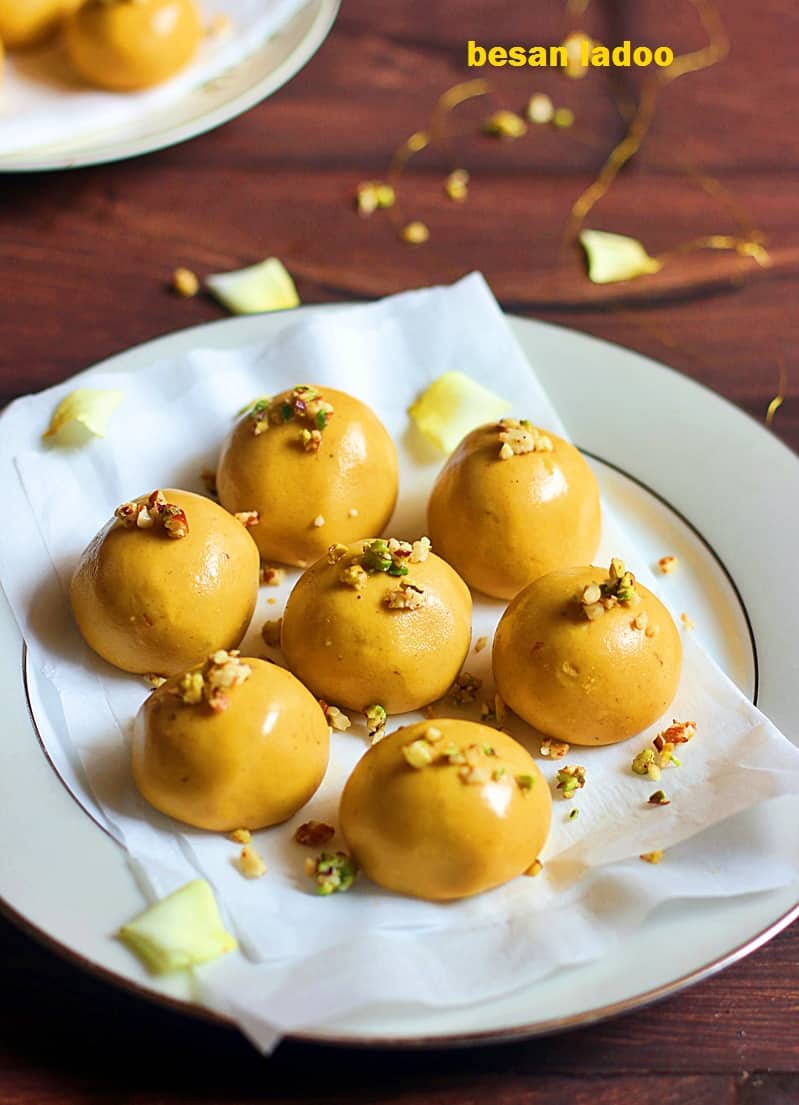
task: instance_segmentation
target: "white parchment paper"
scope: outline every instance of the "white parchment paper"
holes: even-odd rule
[[[0,93],[0,156],[119,128],[170,105],[188,92],[214,79],[240,62],[283,26],[302,6],[305,0],[196,0],[206,27],[216,16],[223,15],[230,19],[230,33],[208,37],[191,63],[167,82],[148,90],[132,93],[111,93],[88,87],[72,70],[61,43],[56,39],[35,50],[8,54]]]
[[[509,401],[508,411],[561,433],[565,431],[482,278],[474,274],[451,287],[410,292],[367,306],[336,310],[300,320],[270,343],[229,351],[195,350],[130,375],[94,377],[93,386],[121,388],[126,395],[106,438],[69,451],[44,445],[39,437],[69,384],[14,402],[0,421],[0,464],[15,523],[15,541],[0,543],[0,577],[30,649],[36,714],[50,754],[82,802],[120,840],[154,899],[200,873],[210,881],[244,952],[199,971],[205,1001],[229,1013],[261,1048],[269,1048],[288,1030],[328,1024],[344,1013],[376,1003],[411,1002],[440,1007],[500,997],[560,967],[600,957],[659,904],[674,899],[751,893],[785,885],[799,875],[799,829],[784,807],[799,790],[799,751],[740,693],[690,635],[686,635],[684,672],[676,700],[660,724],[622,746],[571,750],[565,762],[585,765],[588,782],[571,803],[555,795],[552,834],[543,855],[544,872],[463,902],[437,905],[390,895],[361,878],[350,893],[319,900],[303,873],[304,851],[291,841],[295,827],[311,817],[335,823],[340,787],[368,744],[362,721],[334,737],[329,771],[317,795],[290,823],[253,835],[269,870],[257,883],[244,880],[232,864],[238,849],[223,836],[187,829],[149,809],[130,781],[127,740],[130,721],[148,693],[141,680],[113,670],[85,647],[70,617],[64,589],[80,551],[120,502],[162,485],[202,490],[199,472],[213,462],[236,411],[253,397],[306,381],[346,389],[374,407],[398,443],[401,460],[401,500],[389,533],[409,540],[423,535],[426,497],[443,460],[409,425],[406,408],[433,379],[451,368],[466,372]],[[681,750],[683,767],[666,770],[659,785],[631,774],[631,759],[671,717],[698,722],[698,736]],[[619,521],[605,513],[600,563],[620,554],[641,579],[658,589]],[[280,588],[265,588],[242,652],[264,655],[259,626],[279,614],[297,573],[290,572]],[[473,637],[491,636],[505,605],[476,596]],[[483,697],[491,697],[490,648],[469,656],[466,668],[484,680]],[[511,718],[510,731],[537,753],[538,741],[527,725]],[[667,859],[657,867],[640,862],[639,853],[667,848]],[[655,808],[646,801],[657,785],[666,789],[672,804]],[[550,779],[560,765],[539,761]]]

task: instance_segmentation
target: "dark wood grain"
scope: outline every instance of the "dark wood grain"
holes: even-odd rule
[[[698,235],[735,232],[734,215],[699,187],[699,171],[714,175],[769,241],[770,267],[727,253],[694,253],[639,281],[599,289],[587,281],[581,256],[562,240],[566,215],[624,129],[607,79],[565,82],[556,75],[513,71],[492,74],[492,95],[458,109],[456,159],[473,170],[469,203],[455,206],[441,192],[446,162],[431,152],[418,157],[400,186],[402,213],[429,223],[431,242],[415,249],[399,242],[386,215],[359,220],[350,204],[357,181],[382,175],[394,146],[426,123],[437,95],[464,76],[464,43],[557,42],[565,30],[561,0],[525,5],[505,0],[404,0],[390,5],[346,0],[330,39],[301,74],[269,100],[210,135],[135,161],[65,173],[0,178],[0,401],[47,386],[134,343],[223,316],[211,299],[179,300],[166,287],[175,265],[186,264],[202,275],[276,254],[291,268],[305,303],[366,298],[457,277],[481,267],[505,308],[581,330],[641,351],[704,383],[761,421],[777,387],[779,356],[790,373],[787,397],[772,427],[781,440],[799,450],[799,133],[794,106],[799,98],[799,9],[792,0],[723,0],[732,49],[724,64],[668,87],[646,145],[589,219],[590,226],[636,235],[656,254]],[[88,977],[0,917],[0,1104],[5,1105],[147,1105],[201,1102],[401,1103],[405,1105],[528,1105],[569,1100],[577,1105],[783,1105],[799,1101],[799,930],[795,925],[735,967],[649,1009],[562,1036],[467,1051],[402,1054],[322,1048],[287,1042],[270,1061],[260,1058],[236,1033],[170,1012]],[[688,0],[594,0],[585,27],[605,42],[622,38],[692,50],[703,38]],[[566,134],[539,128],[517,143],[501,144],[479,135],[479,121],[496,106],[519,108],[538,89],[575,109],[577,124]],[[634,96],[636,80],[623,73],[619,86]]]

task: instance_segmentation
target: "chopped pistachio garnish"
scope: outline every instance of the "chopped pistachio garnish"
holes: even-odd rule
[[[228,692],[246,681],[252,673],[251,667],[241,660],[238,650],[219,650],[210,656],[203,667],[186,673],[181,677],[174,692],[185,705],[196,705],[205,701],[214,713],[221,713],[230,706]]]
[[[260,523],[260,512],[253,510],[234,513],[234,518],[247,528],[252,528]]]
[[[322,896],[327,896],[336,892],[346,892],[351,886],[357,873],[357,867],[353,859],[346,853],[340,851],[335,853],[322,853],[315,859],[308,858],[305,862],[305,870],[307,875],[315,880],[317,887],[317,893]]]
[[[402,751],[405,760],[413,769],[422,769],[432,764],[434,757],[433,749],[426,739],[421,738],[413,741],[408,744],[403,746]]]
[[[531,96],[528,102],[526,110],[526,117],[532,123],[538,125],[546,124],[552,121],[554,113],[554,107],[552,101],[549,96],[543,93],[539,93]]]
[[[262,565],[260,571],[260,582],[265,585],[278,587],[284,581],[285,577],[285,569],[270,566],[266,565]]]
[[[584,587],[579,599],[584,615],[592,621],[603,615],[605,611],[619,605],[631,605],[639,603],[641,597],[637,594],[635,576],[625,568],[624,562],[618,558],[612,558],[607,579],[600,584],[594,582]],[[647,625],[645,619],[643,629]]]
[[[246,844],[241,850],[236,862],[236,865],[240,873],[246,878],[253,879],[262,877],[266,873],[267,868],[261,856],[253,846]]]
[[[641,854],[639,858],[644,861],[653,865],[660,863],[664,854],[663,850],[657,850],[647,853]]]
[[[383,706],[379,704],[374,704],[366,708],[365,717],[367,725],[368,736],[372,739],[372,743],[375,743],[384,736],[385,727],[387,719],[387,713]]]
[[[662,556],[658,561],[658,568],[662,574],[669,574],[674,571],[678,563],[677,557],[672,555]]]
[[[160,490],[154,490],[145,503],[139,502],[126,502],[116,508],[114,515],[126,528],[147,529],[162,528],[171,539],[181,539],[189,534],[189,526],[185,511],[175,504],[168,503]]]
[[[200,283],[198,278],[192,270],[184,267],[179,267],[174,270],[172,277],[172,286],[174,290],[180,297],[189,298],[196,296],[200,288]]]
[[[317,389],[309,385],[297,385],[292,391],[272,398],[262,397],[255,400],[241,411],[252,420],[252,431],[254,436],[259,436],[273,426],[279,426],[291,422],[300,426],[298,441],[304,451],[311,453],[318,451],[322,441],[322,433],[334,414],[334,408]]]
[[[501,420],[498,424],[500,447],[498,454],[501,460],[508,460],[514,456],[527,454],[535,452],[552,452],[554,447],[550,437],[527,420],[511,419],[507,418]]]
[[[499,766],[492,771],[492,780],[496,782],[500,781],[506,773],[506,767]]]
[[[293,838],[296,843],[303,846],[318,847],[328,842],[335,834],[335,828],[329,824],[316,820],[309,820],[298,827]]]
[[[124,391],[87,388],[80,388],[69,392],[60,402],[53,413],[49,426],[42,436],[46,440],[54,437],[65,427],[71,423],[76,423],[91,435],[104,438],[113,413],[124,399]]]
[[[251,840],[251,831],[245,828],[241,828],[232,831],[229,835],[229,839],[235,843],[242,844],[249,844]]]
[[[648,801],[649,804],[660,806],[664,806],[670,804],[670,801],[662,789],[658,789],[649,796]]]
[[[531,790],[534,786],[536,781],[534,776],[530,774],[517,774],[515,778],[517,785],[521,791],[525,792]]]
[[[514,112],[503,109],[492,114],[483,124],[483,133],[502,139],[515,139],[524,135],[527,130],[527,126],[523,118]]]
[[[364,543],[360,562],[365,571],[370,574],[384,572],[394,577],[406,576],[409,570],[405,561],[411,557],[413,549],[409,543],[395,540],[376,539]]]
[[[586,771],[584,767],[577,765],[573,766],[567,766],[559,770],[557,774],[557,784],[556,789],[561,790],[563,799],[571,799],[578,789],[584,788],[586,777]]]
[[[270,647],[277,647],[280,645],[282,626],[282,618],[265,621],[262,627],[261,634],[265,644]]]
[[[416,219],[405,225],[400,232],[400,237],[405,243],[417,245],[426,243],[429,239],[430,235],[430,231],[426,224]]]
[[[558,741],[552,738],[547,738],[541,741],[539,752],[542,757],[552,759],[563,759],[568,752],[570,747],[569,743]]]
[[[348,715],[337,707],[328,704],[320,699],[320,705],[322,708],[330,728],[335,731],[345,731],[351,727],[352,722]]]
[[[423,393],[417,398],[408,411],[409,416],[421,433],[435,446],[448,453],[455,449],[466,434],[487,421],[497,418],[508,410],[511,404],[490,391],[468,376],[456,371],[450,371],[435,379]]]
[[[418,610],[428,602],[426,589],[421,585],[409,579],[403,579],[396,588],[385,594],[384,603],[387,608],[393,610]]]
[[[634,774],[645,776],[654,781],[659,780],[661,772],[655,752],[652,748],[645,748],[634,757],[631,767]]]
[[[449,696],[457,706],[468,705],[476,701],[477,694],[483,684],[481,679],[464,670],[458,676],[449,692]]]
[[[119,930],[118,937],[128,948],[142,959],[152,972],[162,973],[183,969],[212,960],[236,948],[236,940],[223,926],[211,888],[205,880],[197,879],[188,883],[165,898],[157,902]]]
[[[574,808],[569,812],[568,818],[570,821],[575,820],[579,815],[579,808]]]
[[[448,198],[456,202],[462,202],[467,198],[468,192],[469,173],[464,169],[454,169],[447,177],[444,184],[444,190]]]

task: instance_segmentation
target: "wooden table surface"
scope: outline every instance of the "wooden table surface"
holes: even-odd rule
[[[797,125],[799,13],[794,0],[720,0],[732,45],[727,61],[664,89],[653,129],[643,149],[588,220],[588,226],[640,236],[653,254],[702,235],[735,233],[732,209],[699,187],[701,172],[721,182],[768,241],[770,267],[722,251],[687,254],[652,278],[601,288],[589,284],[576,251],[562,244],[568,210],[624,130],[603,76],[577,82],[531,70],[497,71],[490,106],[520,108],[540,88],[576,111],[573,131],[540,128],[516,143],[498,143],[475,133],[487,106],[465,105],[457,117],[463,136],[457,157],[473,171],[469,203],[454,205],[441,192],[444,162],[429,153],[417,158],[402,184],[403,212],[430,225],[431,241],[417,248],[398,242],[385,215],[359,220],[350,205],[357,181],[382,176],[394,146],[425,123],[438,94],[465,77],[464,40],[503,44],[560,42],[566,25],[561,0],[524,5],[505,0],[346,0],[332,33],[311,64],[274,97],[214,133],[138,160],[66,173],[8,176],[0,180],[0,400],[44,387],[134,343],[222,316],[210,299],[180,300],[165,287],[176,264],[203,274],[277,255],[289,266],[304,302],[367,298],[482,270],[505,307],[635,348],[703,382],[760,420],[777,389],[779,355],[788,369],[788,389],[772,429],[788,446],[799,449],[799,129]],[[795,926],[728,971],[647,1010],[557,1037],[463,1052],[392,1053],[336,1051],[288,1043],[266,1061],[233,1033],[159,1009],[80,973],[0,919],[0,1102],[18,1105],[183,1102],[371,1102],[526,1105],[538,1102],[780,1105],[799,1101],[799,930]],[[696,48],[703,40],[689,0],[594,0],[584,22],[599,38]]]

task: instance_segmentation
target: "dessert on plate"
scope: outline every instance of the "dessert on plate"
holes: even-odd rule
[[[667,710],[677,691],[681,671],[682,647],[679,632],[666,607],[626,569],[622,561],[614,558],[608,571],[597,567],[581,567],[552,572],[532,583],[510,603],[497,628],[493,649],[493,671],[498,692],[513,711],[544,734],[569,743],[584,745],[605,745],[623,741],[651,725]]]
[[[0,41],[10,49],[24,49],[38,45],[57,31],[69,13],[73,11],[82,0],[0,0]]]
[[[467,434],[445,464],[436,481],[428,505],[429,532],[435,548],[471,586],[491,596],[509,600],[534,579],[554,569],[590,562],[598,548],[601,524],[599,490],[592,471],[577,449],[570,443],[523,420],[505,419],[481,426]]]
[[[398,463],[395,445],[377,416],[361,401],[335,389],[301,385],[273,397],[257,400],[241,415],[223,447],[217,471],[217,487],[221,504],[233,512],[258,511],[261,520],[252,532],[264,559],[305,567],[318,559],[333,542],[349,542],[384,529],[393,511],[398,491]]]
[[[65,45],[71,62],[80,75],[91,84],[112,91],[133,91],[161,83],[179,71],[193,58],[203,38],[203,24],[194,0],[85,0],[66,22]]]
[[[176,674],[198,663],[217,649],[231,649],[240,643],[254,611],[258,590],[260,561],[257,548],[245,526],[213,501],[187,491],[168,489],[119,505],[114,516],[84,550],[71,580],[70,597],[74,617],[85,640],[101,656],[120,669],[135,673]]]
[[[483,892],[525,872],[534,864],[548,836],[551,816],[550,790],[529,753],[507,734],[474,722],[438,718],[401,728],[371,747],[357,764],[344,789],[339,810],[339,825],[353,856],[368,877],[388,890],[430,900],[456,899]]]
[[[470,646],[472,605],[469,590],[454,570],[430,550],[430,542],[425,538],[415,542],[375,539],[335,545],[300,577],[288,600],[282,622],[282,648],[289,668],[319,697],[332,704],[361,711],[378,703],[390,714],[417,709],[443,696],[457,677]]]
[[[205,664],[171,678],[148,697],[136,716],[132,744],[132,765],[134,780],[143,797],[158,810],[195,827],[219,831],[262,828],[284,821],[301,808],[318,788],[328,764],[329,729],[321,706],[293,675],[266,661],[220,650],[209,657]]]

